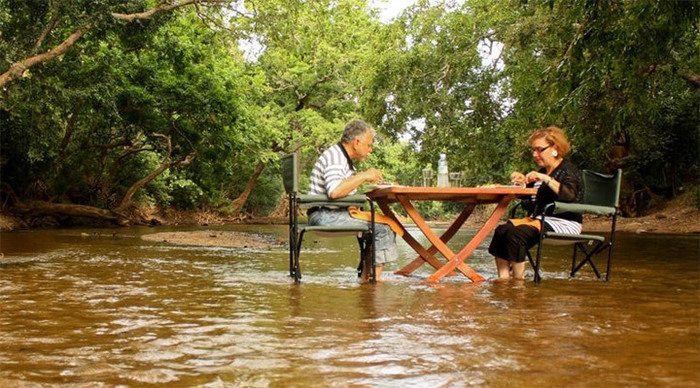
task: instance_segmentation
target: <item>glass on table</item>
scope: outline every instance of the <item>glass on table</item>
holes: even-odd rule
[[[449,178],[451,186],[452,187],[460,187],[462,184],[463,177],[463,173],[461,172],[450,172],[449,174]]]
[[[434,173],[432,169],[428,168],[426,168],[422,170],[422,183],[424,187],[427,187],[432,186],[432,181]]]

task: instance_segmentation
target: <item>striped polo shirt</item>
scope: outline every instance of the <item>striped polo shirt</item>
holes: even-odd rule
[[[329,148],[321,154],[315,164],[311,174],[309,186],[309,194],[313,194],[328,195],[335,190],[342,181],[354,174],[355,170],[351,159],[340,143],[338,143]],[[357,190],[353,190],[350,194],[354,194]]]

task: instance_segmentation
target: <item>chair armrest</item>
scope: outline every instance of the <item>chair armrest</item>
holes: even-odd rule
[[[363,206],[368,200],[365,195],[352,195],[336,199],[331,199],[324,195],[300,194],[297,198],[300,205],[305,208],[319,206],[334,206],[344,208],[351,206]]]
[[[616,208],[612,207],[574,203],[554,202],[554,207],[553,214],[557,214],[567,212],[572,212],[582,214],[609,215],[612,215],[616,213]]]
[[[516,213],[518,209],[523,207],[523,205],[522,201],[520,201],[516,203],[515,204],[510,211],[509,216],[511,219],[515,218]]]
[[[510,217],[508,218],[516,218],[516,213],[519,208],[524,210],[527,215],[528,210],[524,207],[528,204],[529,206],[532,201],[530,197],[521,197],[519,201],[514,204],[516,205],[512,207],[510,211]]]

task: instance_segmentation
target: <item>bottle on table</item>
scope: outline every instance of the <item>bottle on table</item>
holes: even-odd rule
[[[445,153],[441,153],[439,159],[438,163],[437,176],[437,187],[450,187],[449,178],[449,174],[447,161]]]

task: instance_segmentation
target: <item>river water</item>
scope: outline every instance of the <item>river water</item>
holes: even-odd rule
[[[596,281],[588,268],[574,279],[568,279],[569,249],[562,247],[546,247],[543,282],[471,283],[463,277],[453,277],[433,286],[420,281],[429,272],[426,267],[410,278],[387,273],[386,283],[357,285],[355,274],[357,255],[354,238],[324,239],[308,236],[301,259],[304,276],[299,286],[288,278],[286,246],[263,249],[175,246],[141,240],[141,234],[187,229],[132,228],[108,230],[51,230],[1,233],[0,264],[0,386],[42,386],[149,385],[222,387],[227,386],[307,386],[456,387],[472,385],[499,386],[698,386],[700,381],[700,236],[619,234],[611,283]],[[482,246],[469,263],[488,278],[496,277],[494,263]],[[237,226],[210,228],[270,234],[286,239],[285,226]],[[402,264],[414,257],[408,246],[400,242]],[[463,244],[469,232],[461,232],[450,245]]]

